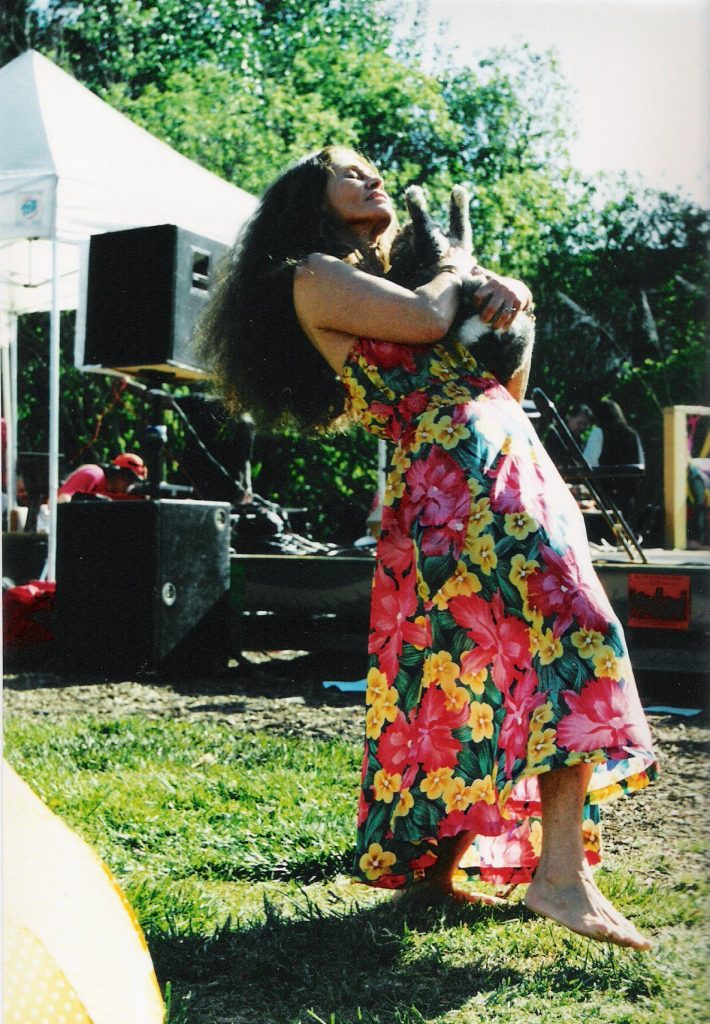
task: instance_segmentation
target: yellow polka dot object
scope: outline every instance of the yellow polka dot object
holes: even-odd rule
[[[38,1024],[91,1024],[91,1019],[72,985],[39,939],[26,928],[19,926],[8,926],[4,934],[3,1024],[27,1024],[32,1021]]]
[[[41,801],[5,762],[3,766],[3,1024],[163,1024],[164,1006],[148,949],[138,922],[114,878],[92,849]]]

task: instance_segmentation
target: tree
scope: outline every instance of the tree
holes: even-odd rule
[[[476,255],[483,264],[523,277],[534,288],[539,328],[532,376],[563,408],[577,398],[615,397],[627,407],[647,443],[659,436],[661,405],[697,400],[705,321],[706,213],[679,197],[640,189],[624,179],[588,183],[576,173],[569,160],[568,90],[553,54],[536,54],[527,47],[492,52],[474,68],[455,67],[442,57],[433,75],[422,70],[423,19],[404,42],[395,40],[395,0],[213,0],[201,5],[188,0],[51,0],[41,3],[10,0],[3,54],[7,60],[29,40],[119,109],[186,155],[244,188],[258,193],[286,164],[329,141],[358,146],[384,168],[395,199],[411,181],[426,185],[434,212],[443,212],[452,183],[461,182],[471,189]],[[347,438],[313,442],[291,438],[266,443],[291,470],[278,479],[265,464],[261,479],[285,504],[318,503],[308,489],[318,483],[321,506],[335,509],[328,523],[343,518],[339,500],[365,511],[373,485],[374,454],[368,442]],[[95,418],[110,398],[110,388],[90,402],[79,397],[86,380],[66,371],[63,383],[78,420],[66,436],[92,438]],[[122,407],[127,432],[134,430],[131,407]],[[23,430],[35,422],[35,407],[23,421]],[[43,445],[40,427],[32,436]]]

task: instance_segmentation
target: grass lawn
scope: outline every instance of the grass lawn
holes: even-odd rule
[[[7,719],[5,755],[23,778],[100,853],[119,880],[143,925],[163,991],[170,986],[170,1024],[541,1024],[684,1024],[707,1021],[705,974],[708,953],[702,927],[706,883],[682,873],[682,851],[667,848],[665,878],[644,850],[598,875],[602,889],[657,942],[650,955],[597,945],[526,913],[516,895],[503,911],[467,906],[444,911],[404,911],[390,894],[352,885],[346,877],[352,849],[360,751],[352,742],[235,733],[226,723],[152,719],[136,716],[108,721],[83,717],[50,722]]]

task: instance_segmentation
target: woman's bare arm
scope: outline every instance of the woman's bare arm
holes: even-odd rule
[[[406,344],[428,344],[439,340],[446,334],[457,312],[460,298],[460,277],[446,272],[438,274],[431,282],[413,292],[386,280],[363,272],[334,257],[318,253],[313,255],[296,270],[294,282],[294,300],[297,317],[308,335],[330,332]],[[461,273],[467,272],[461,259]]]

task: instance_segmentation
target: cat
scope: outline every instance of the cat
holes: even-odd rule
[[[392,244],[388,279],[412,290],[429,282],[437,273],[437,264],[452,245],[472,253],[472,235],[469,211],[469,195],[461,185],[453,186],[450,199],[448,237],[428,213],[423,189],[413,184],[405,192],[405,199],[411,221],[399,231]],[[447,337],[456,338],[470,350],[477,362],[505,385],[530,358],[534,341],[534,315],[520,311],[506,331],[497,330],[482,322],[474,304],[474,295],[487,279],[482,275],[464,279],[459,311]]]

